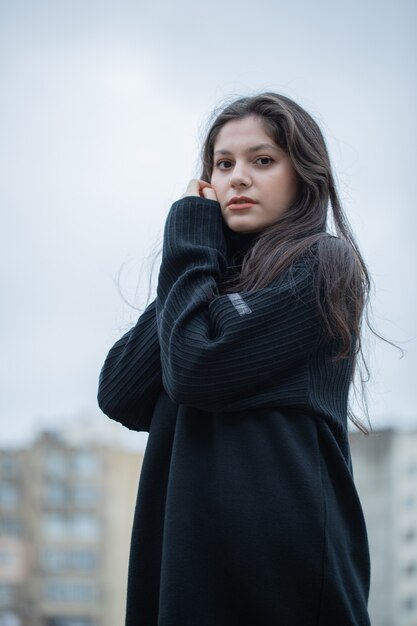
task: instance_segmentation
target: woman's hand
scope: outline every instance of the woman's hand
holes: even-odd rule
[[[201,180],[197,179],[192,179],[189,183],[186,192],[180,197],[183,198],[190,196],[195,196],[209,199],[217,201],[217,197],[215,192],[211,184]]]

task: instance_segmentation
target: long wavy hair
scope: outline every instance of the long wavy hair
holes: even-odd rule
[[[310,114],[290,98],[271,92],[264,93],[235,99],[214,112],[201,152],[202,169],[200,179],[210,183],[214,164],[213,155],[215,142],[222,127],[230,121],[256,115],[260,119],[267,134],[289,155],[299,179],[299,194],[294,204],[271,225],[262,231],[247,251],[236,274],[229,277],[220,287],[220,293],[257,290],[267,286],[299,257],[313,253],[318,263],[315,285],[318,306],[325,334],[329,340],[335,340],[339,348],[334,359],[352,359],[352,378],[359,369],[360,375],[360,400],[371,431],[365,385],[370,377],[362,346],[362,327],[364,318],[371,331],[380,338],[388,342],[371,327],[368,312],[371,278],[339,199],[327,149],[321,130]],[[367,427],[349,406],[348,417],[363,434],[369,434]]]

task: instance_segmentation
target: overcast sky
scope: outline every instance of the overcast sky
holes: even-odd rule
[[[373,381],[369,386],[370,418],[375,429],[381,426],[417,427],[416,368],[416,164],[416,4],[414,0],[337,2],[330,0],[195,2],[18,1],[10,2],[0,1],[0,101],[1,319],[1,445],[21,445],[41,425],[61,425],[84,415],[98,426],[108,420],[96,406],[97,379],[110,345],[134,322],[139,312],[125,304],[116,286],[118,274],[125,298],[140,307],[145,303],[150,260],[160,245],[163,226],[170,205],[183,193],[190,177],[198,175],[198,144],[210,111],[226,97],[270,89],[292,97],[314,115],[325,133],[344,205],[376,285],[373,297],[374,322],[378,331],[407,350],[405,355],[380,341],[372,341],[369,359]],[[131,442],[143,445],[143,436],[127,432]]]

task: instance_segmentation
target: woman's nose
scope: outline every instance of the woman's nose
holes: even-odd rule
[[[251,179],[248,172],[246,171],[244,167],[236,165],[233,169],[231,174],[229,183],[232,188],[243,186],[244,187],[248,187],[251,183]]]

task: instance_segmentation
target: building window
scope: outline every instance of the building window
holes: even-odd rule
[[[10,552],[11,551],[6,548],[1,549],[0,547],[0,568],[3,568],[12,566],[15,556],[15,555]]]
[[[22,626],[22,621],[20,617],[15,613],[11,612],[4,612],[0,613],[0,626]]]
[[[68,469],[68,465],[66,457],[61,451],[55,450],[48,450],[43,459],[43,464],[45,473],[56,478],[64,478],[67,474]]]
[[[100,530],[98,520],[94,517],[90,515],[84,514],[76,514],[72,516],[72,531],[75,537],[79,539],[97,540],[100,534]]]
[[[10,509],[14,508],[17,506],[19,499],[19,494],[18,490],[14,484],[5,482],[0,485],[0,507]]]
[[[7,478],[15,477],[18,473],[18,461],[17,457],[13,456],[10,454],[6,454],[2,453],[4,454],[0,454],[0,476]]]
[[[75,453],[73,459],[73,469],[75,474],[85,477],[89,476],[90,477],[99,474],[101,467],[100,461],[98,457],[92,452],[83,450]]]
[[[414,496],[412,495],[410,495],[405,498],[404,497],[403,504],[405,509],[408,510],[412,510],[415,508],[416,500]]]
[[[18,537],[22,536],[23,532],[23,528],[21,520],[16,518],[0,517],[0,535],[6,535]]]
[[[406,467],[406,473],[412,476],[416,475],[417,473],[417,463],[413,462]]]
[[[411,576],[415,574],[417,570],[417,566],[415,562],[411,562],[404,568],[404,572],[407,576]]]
[[[5,606],[13,604],[15,600],[15,589],[12,585],[0,583],[0,606]]]
[[[403,537],[405,541],[409,542],[413,541],[416,537],[416,532],[415,528],[409,528],[403,535]]]
[[[98,501],[98,493],[97,488],[90,485],[75,485],[73,489],[73,501],[76,506],[83,507],[93,507],[97,505]]]
[[[43,487],[44,493],[44,499],[45,503],[51,506],[62,506],[68,503],[68,491],[66,487],[62,483],[54,482],[45,482]]]
[[[96,626],[96,622],[91,619],[87,617],[51,617],[46,621],[46,626]]]
[[[402,604],[403,608],[406,612],[410,612],[414,611],[417,606],[416,596],[408,596],[408,597],[404,599]]]
[[[44,582],[43,587],[43,594],[46,601],[51,603],[82,604],[90,604],[96,602],[97,598],[97,589],[96,584],[91,581],[67,580],[49,580]]]
[[[97,519],[93,515],[83,514],[65,515],[57,513],[46,513],[43,519],[43,528],[44,536],[49,538],[58,540],[65,539],[94,540],[98,540],[100,536],[100,525]]]
[[[80,571],[87,572],[94,571],[97,567],[97,553],[91,550],[69,549],[57,549],[47,548],[42,551],[41,558],[41,564],[45,571],[52,572],[75,571]]]
[[[54,513],[45,514],[43,520],[43,531],[45,536],[54,539],[65,539],[69,533],[68,523],[66,517],[62,515]]]

